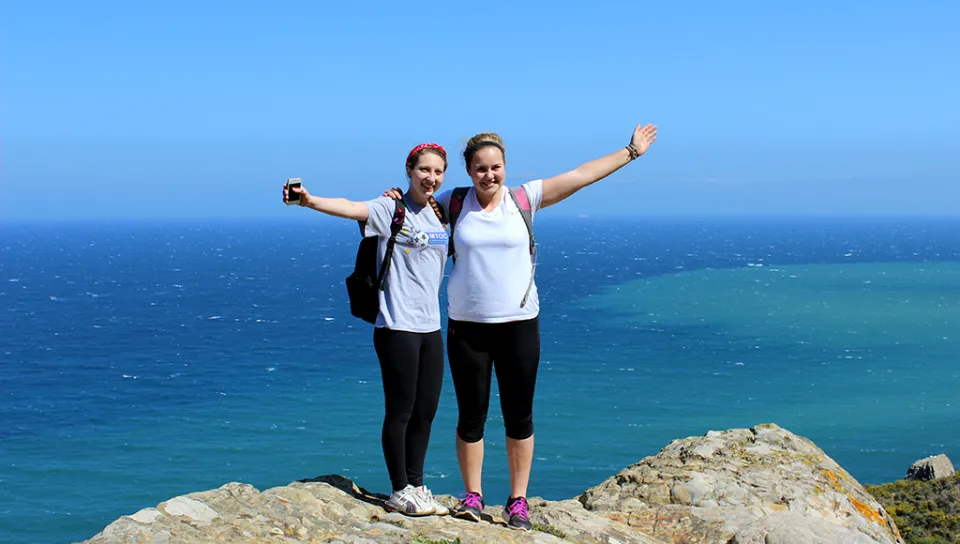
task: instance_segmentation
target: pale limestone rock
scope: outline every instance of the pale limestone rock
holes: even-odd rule
[[[941,454],[916,461],[908,470],[905,479],[910,480],[915,480],[930,481],[936,479],[952,476],[955,472],[954,468],[949,458],[944,454]]]
[[[185,516],[195,521],[204,522],[209,522],[218,517],[218,513],[205,504],[196,500],[185,497],[177,497],[165,503],[158,508],[170,516]]]
[[[145,508],[128,517],[140,523],[146,524],[153,523],[162,513],[155,508]]]
[[[861,534],[870,542],[894,544],[902,541],[895,525],[880,505],[845,471],[810,441],[774,425],[761,425],[750,429],[736,429],[673,441],[658,454],[629,467],[583,494],[580,499],[588,510],[617,513],[624,516],[629,524],[643,532],[667,540],[717,544],[726,544],[743,531],[750,530],[743,538],[763,532],[771,538],[786,542],[792,535],[821,533],[825,535]],[[777,519],[786,525],[772,525]]]
[[[832,524],[820,522],[812,518],[803,516],[790,512],[777,512],[761,518],[739,531],[732,540],[730,544],[874,544],[875,540],[862,533]]]
[[[118,519],[86,543],[90,544],[149,543],[155,544],[220,543],[406,543],[418,540],[475,544],[496,542],[554,544],[563,542],[618,544],[664,544],[671,541],[692,544],[890,544],[902,542],[893,522],[856,481],[812,443],[774,425],[710,432],[705,436],[674,440],[661,452],[627,468],[574,499],[555,501],[530,498],[533,532],[511,531],[500,518],[500,505],[491,505],[484,509],[481,522],[474,523],[447,516],[410,517],[384,511],[385,496],[368,492],[342,476],[326,476],[260,491],[247,484],[230,483],[213,490],[189,494]],[[451,508],[457,500],[449,495],[436,498]]]
[[[662,541],[636,531],[625,523],[621,515],[600,515],[587,511],[579,501],[572,499],[555,502],[536,500],[530,500],[532,522],[559,531],[567,541],[613,544],[660,544]]]

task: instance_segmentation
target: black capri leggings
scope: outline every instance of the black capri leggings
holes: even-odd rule
[[[394,490],[402,490],[407,484],[418,486],[423,485],[423,469],[433,421],[438,407],[443,377],[443,345],[441,332],[419,333],[392,330],[380,327],[374,329],[374,345],[380,362],[385,400],[385,413],[382,431],[382,447],[388,471]]]
[[[447,344],[449,362],[459,410],[457,433],[464,442],[473,443],[482,440],[488,412],[492,374],[495,368],[499,388],[501,409],[507,438],[521,440],[533,435],[533,402],[535,385],[540,356],[539,318],[527,320],[504,323],[482,323],[448,320]]]

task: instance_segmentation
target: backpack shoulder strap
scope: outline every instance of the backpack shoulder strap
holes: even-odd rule
[[[515,189],[510,187],[509,193],[514,203],[518,208],[522,218],[528,231],[529,239],[529,250],[531,258],[531,274],[527,289],[520,304],[521,308],[525,306],[534,283],[534,278],[536,266],[536,244],[533,230],[531,205],[527,194],[524,188],[521,186]]]
[[[391,224],[391,235],[394,236],[398,233],[403,223],[403,219],[405,215],[405,205],[401,199],[395,199],[396,205],[392,223]],[[365,237],[365,229],[367,222],[366,220],[359,220],[358,224],[360,231],[361,237]],[[397,222],[399,215],[399,223]]]
[[[533,254],[535,246],[535,240],[532,222],[532,217],[531,204],[524,188],[522,186],[517,188],[510,188],[509,192],[515,204],[519,209],[527,229],[530,241],[530,253]]]
[[[397,235],[400,231],[404,222],[406,209],[405,202],[401,199],[395,199],[395,209],[390,229],[391,233],[391,238],[395,239]]]
[[[448,215],[450,234],[449,232],[448,255],[453,256],[455,262],[454,230],[457,220],[462,210],[464,200],[471,187],[458,187],[453,190],[448,207],[449,212]]]
[[[451,225],[455,224],[462,210],[464,200],[471,187],[458,187],[453,190],[448,208],[449,208],[449,221]]]
[[[395,209],[390,228],[391,235],[389,237],[383,262],[378,275],[377,283],[380,290],[384,289],[386,274],[392,261],[393,252],[397,236],[401,230],[404,222],[406,209],[405,205],[402,199],[397,199],[395,202]]]

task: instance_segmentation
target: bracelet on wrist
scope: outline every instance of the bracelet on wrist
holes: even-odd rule
[[[634,160],[640,156],[640,154],[636,147],[634,146],[632,142],[625,147],[628,151],[630,155],[630,161]]]

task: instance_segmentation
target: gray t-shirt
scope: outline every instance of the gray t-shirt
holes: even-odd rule
[[[448,244],[448,231],[441,222],[432,207],[428,205],[421,207],[405,195],[406,213],[403,226],[396,239],[392,262],[386,278],[385,289],[379,293],[380,311],[375,326],[398,330],[421,333],[437,331],[440,327],[439,291],[447,258]],[[378,271],[384,259],[396,202],[390,197],[380,197],[366,202],[369,211],[364,236],[380,236],[378,251]]]

